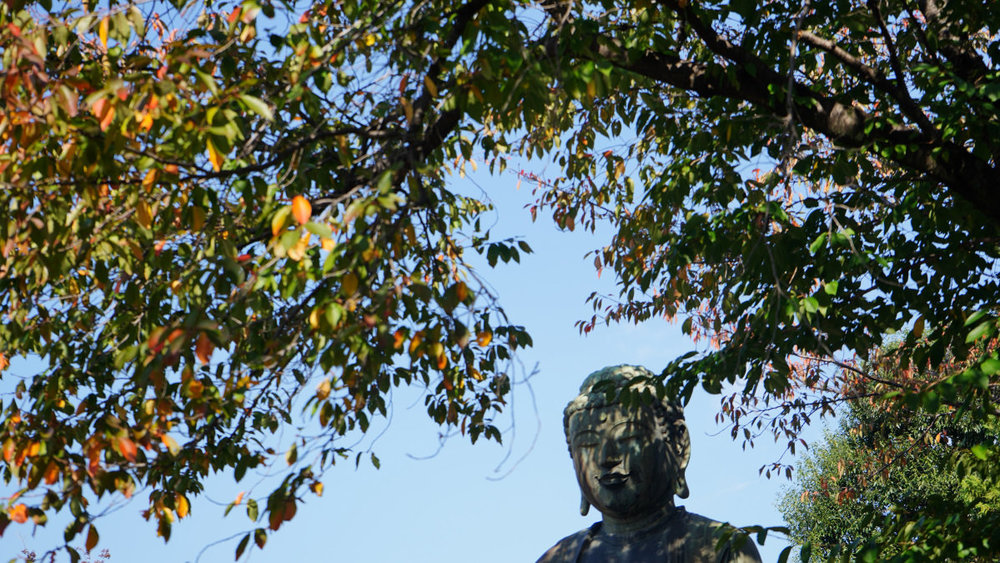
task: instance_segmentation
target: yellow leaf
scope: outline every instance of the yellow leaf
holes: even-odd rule
[[[432,97],[437,97],[438,91],[433,79],[428,76],[424,76],[424,85],[428,92]]]
[[[342,278],[341,285],[342,291],[345,296],[351,296],[357,291],[359,282],[357,275],[353,272],[349,272]]]
[[[178,493],[175,497],[175,511],[178,517],[182,519],[188,515],[190,508],[189,502],[187,498],[183,495]]]
[[[206,139],[206,145],[209,155],[209,159],[213,167],[216,172],[220,171],[223,163],[223,156],[212,141],[211,139]]]
[[[295,245],[287,250],[287,256],[296,262],[302,260],[308,249],[308,243],[311,235],[307,232],[299,240]]]
[[[324,400],[330,395],[331,389],[331,383],[329,378],[324,378],[317,387],[316,392],[316,396],[318,400]]]
[[[102,45],[106,50],[107,48],[108,37],[109,31],[109,17],[104,17],[99,24],[99,38]]]
[[[335,241],[331,238],[323,238],[321,241],[322,250],[327,251],[332,251],[336,245]]]
[[[144,178],[142,182],[142,187],[148,190],[154,185],[158,177],[159,173],[158,169],[153,168],[148,171]]]
[[[292,205],[292,214],[296,221],[301,225],[305,225],[310,220],[312,212],[312,208],[310,203],[307,199],[300,195],[298,195],[293,198]]]
[[[161,438],[161,440],[168,450],[172,455],[176,455],[180,450],[180,446],[177,441],[170,436],[165,433]]]
[[[286,228],[287,222],[291,212],[291,206],[285,206],[278,210],[272,218],[271,228],[273,236],[276,236]]]
[[[318,496],[322,496],[323,490],[323,482],[315,482],[310,485],[310,489]]]
[[[375,35],[371,34],[367,34],[364,39],[364,42],[366,46],[370,47],[374,45],[376,41],[376,39]]]

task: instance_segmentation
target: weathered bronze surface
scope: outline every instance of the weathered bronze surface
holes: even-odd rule
[[[581,393],[565,408],[564,421],[567,440],[582,494],[581,512],[585,515],[591,505],[602,513],[602,521],[560,541],[539,559],[539,563],[562,563],[591,562],[751,563],[761,561],[756,548],[749,540],[738,546],[729,541],[716,550],[719,539],[727,530],[724,524],[686,511],[674,504],[674,494],[684,499],[689,495],[684,473],[690,457],[690,439],[680,405],[668,400],[657,400],[650,384],[644,382],[655,376],[645,368],[625,365],[605,368],[588,376],[581,387]],[[607,400],[624,388],[630,399]],[[649,397],[644,401],[638,400],[641,395]]]

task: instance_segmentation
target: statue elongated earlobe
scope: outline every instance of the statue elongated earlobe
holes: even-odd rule
[[[679,497],[683,499],[689,497],[689,488],[682,470],[679,475],[675,476],[675,494]]]
[[[581,494],[581,499],[580,510],[581,516],[586,516],[589,511],[590,505],[586,497]]]

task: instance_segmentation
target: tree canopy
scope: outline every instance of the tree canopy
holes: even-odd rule
[[[0,236],[0,359],[41,356],[47,369],[22,378],[2,401],[4,479],[21,487],[0,517],[0,528],[67,508],[74,516],[66,541],[86,530],[88,547],[99,539],[85,503],[88,492],[130,495],[138,484],[151,489],[149,512],[164,538],[212,470],[236,474],[283,455],[291,467],[284,483],[248,513],[263,526],[243,539],[237,555],[291,518],[321,467],[348,453],[339,437],[385,411],[385,393],[395,385],[421,385],[430,417],[475,438],[501,438],[492,422],[510,387],[505,361],[531,337],[504,313],[463,257],[475,250],[496,265],[531,250],[524,241],[493,240],[477,219],[490,203],[450,190],[447,175],[481,164],[501,174],[509,163],[542,156],[559,163],[559,174],[521,174],[538,189],[533,214],[547,213],[568,230],[609,222],[617,234],[593,256],[596,269],[615,273],[619,293],[593,296],[594,316],[579,323],[585,334],[601,323],[683,317],[683,331],[711,345],[662,368],[664,390],[688,398],[698,384],[717,394],[725,382],[743,382],[743,391],[722,400],[722,414],[749,440],[762,428],[793,444],[810,415],[850,399],[838,377],[878,378],[852,358],[867,358],[893,332],[912,328],[892,357],[900,366],[933,376],[886,382],[880,400],[933,413],[945,402],[979,415],[992,409],[991,380],[1000,367],[995,348],[979,344],[996,336],[999,200],[995,188],[1000,6],[969,0],[838,0],[833,2],[648,0],[591,2],[490,0],[403,2],[332,0],[305,5],[265,1],[63,3],[11,1],[0,6],[3,64],[0,171],[7,222]],[[283,453],[268,447],[268,434],[297,425],[288,415],[305,404],[317,426],[298,429],[295,447]],[[941,369],[947,350],[966,363],[962,369]],[[983,445],[978,458],[992,459],[996,446]]]
[[[995,416],[977,420],[956,415],[954,406],[944,405],[934,412],[904,408],[886,408],[870,381],[858,381],[858,400],[845,404],[839,424],[818,443],[814,442],[804,460],[798,464],[794,487],[787,489],[778,506],[789,525],[791,538],[813,555],[824,559],[859,548],[878,549],[876,541],[888,539],[884,533],[894,520],[916,521],[950,515],[961,523],[955,529],[989,530],[990,516],[1000,510],[1000,483],[964,469],[961,458],[974,456],[972,450],[995,444],[1000,434]],[[951,537],[952,543],[924,542],[919,534],[905,534],[887,541],[876,554],[883,560],[907,551],[932,560],[968,558],[975,560],[989,560],[980,556],[981,544]],[[884,380],[899,380],[907,375],[895,370],[892,361],[870,367]]]

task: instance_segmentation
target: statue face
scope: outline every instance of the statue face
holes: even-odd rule
[[[627,519],[647,515],[673,502],[674,477],[666,456],[666,446],[656,430],[653,418],[647,410],[629,411],[618,404],[605,407],[580,410],[572,414],[569,422],[570,446],[578,481],[585,498],[606,516],[622,519]]]

